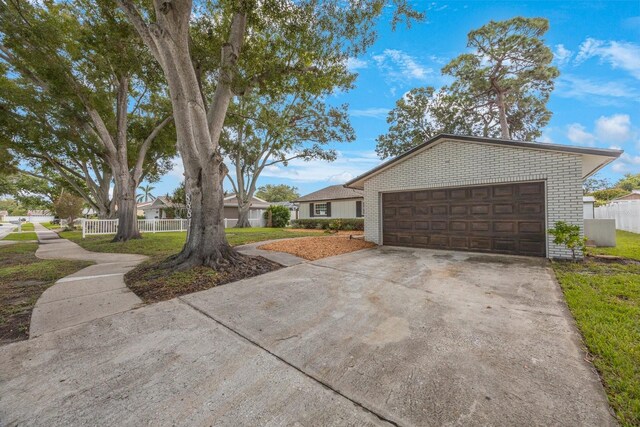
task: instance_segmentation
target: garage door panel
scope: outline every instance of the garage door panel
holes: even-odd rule
[[[491,205],[487,204],[483,204],[481,205],[472,205],[470,210],[472,215],[490,215]]]
[[[490,188],[488,187],[476,187],[470,189],[470,199],[473,200],[482,200],[489,199],[491,194]]]
[[[521,234],[527,234],[531,233],[536,234],[540,234],[544,232],[543,228],[543,224],[537,221],[520,221],[518,224],[518,232]]]
[[[545,194],[543,182],[532,183],[502,184],[478,187],[424,190],[393,193],[387,193],[382,196],[383,204],[383,244],[394,245],[447,249],[455,249],[541,256],[545,256],[546,246],[545,217]]]
[[[450,236],[449,244],[450,248],[455,249],[469,249],[469,244],[468,237],[462,236]]]
[[[450,210],[450,214],[453,216],[459,215],[464,216],[468,215],[469,211],[469,206],[467,205],[451,205]]]
[[[483,251],[487,251],[491,250],[492,244],[492,239],[488,237],[469,237],[469,249],[474,250]]]
[[[493,207],[493,214],[496,215],[511,215],[517,210],[515,204],[511,203],[506,204],[504,203],[500,203],[498,204],[494,204]]]
[[[449,205],[432,205],[431,210],[431,215],[438,216],[447,216],[449,211],[448,206]]]

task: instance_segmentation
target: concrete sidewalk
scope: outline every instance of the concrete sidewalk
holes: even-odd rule
[[[40,244],[35,256],[42,259],[88,260],[97,263],[57,281],[55,285],[46,290],[37,301],[32,314],[30,330],[30,339],[43,334],[77,325],[97,319],[130,310],[139,306],[143,302],[125,286],[123,275],[147,258],[141,255],[98,253],[91,252],[68,240],[60,238],[57,233],[47,229],[40,224],[34,224]]]

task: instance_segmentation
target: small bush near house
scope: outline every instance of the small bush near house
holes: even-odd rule
[[[277,228],[281,228],[285,227],[289,224],[291,212],[286,206],[272,205],[264,212],[264,219],[267,220],[268,225],[269,215],[271,215],[271,227]]]
[[[554,243],[564,245],[572,251],[572,255],[574,262],[576,259],[576,254],[578,249],[585,254],[587,238],[580,236],[580,227],[577,225],[572,225],[562,221],[557,221],[554,228],[548,230],[550,234],[554,236]]]
[[[300,219],[292,221],[292,225],[294,228],[313,229],[335,230],[364,231],[364,219],[360,218],[347,218],[333,219],[311,218],[309,219]]]

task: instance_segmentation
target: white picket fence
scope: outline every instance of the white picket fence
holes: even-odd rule
[[[185,219],[138,219],[138,229],[142,232],[158,233],[161,232],[173,232],[188,231],[189,220]],[[82,219],[82,237],[89,235],[95,235],[116,234],[118,226],[118,219]],[[250,219],[249,221],[252,227],[264,227],[265,223],[265,219]],[[237,219],[225,218],[224,223],[225,228],[230,228],[235,226],[238,220]]]
[[[188,219],[137,219],[139,232],[146,232],[155,233],[162,232],[174,232],[187,231],[189,223]],[[113,234],[117,233],[118,223],[118,219],[82,219],[82,237],[89,235],[96,235]]]
[[[637,233],[640,233],[640,201],[630,201],[624,202],[612,203],[608,205],[595,208],[594,212],[596,219],[615,219],[616,225],[616,229]]]

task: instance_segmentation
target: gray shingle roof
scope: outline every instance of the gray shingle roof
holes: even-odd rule
[[[305,202],[329,200],[361,198],[365,197],[362,190],[353,189],[344,187],[343,184],[330,186],[298,198],[295,202]]]

